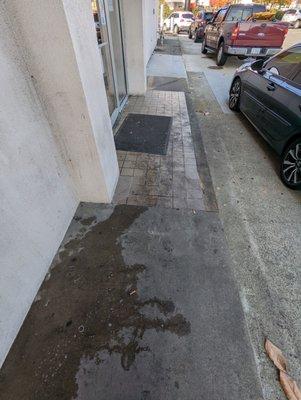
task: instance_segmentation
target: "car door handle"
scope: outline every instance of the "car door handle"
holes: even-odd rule
[[[274,91],[276,88],[274,84],[275,83],[268,83],[267,87],[268,91]]]

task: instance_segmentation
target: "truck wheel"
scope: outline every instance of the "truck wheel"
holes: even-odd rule
[[[294,28],[297,29],[301,27],[301,21],[299,20],[297,20],[294,24]]]
[[[201,50],[202,55],[203,54],[207,54],[208,50],[207,52],[206,45],[206,41],[204,36],[202,43]]]
[[[216,61],[217,66],[222,66],[226,63],[228,56],[224,51],[224,42],[221,42],[218,48],[217,54]]]

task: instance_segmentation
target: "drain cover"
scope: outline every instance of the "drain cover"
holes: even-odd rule
[[[115,137],[116,150],[139,152],[162,155],[166,155],[172,120],[172,117],[140,114],[129,114],[124,121],[118,131]]]

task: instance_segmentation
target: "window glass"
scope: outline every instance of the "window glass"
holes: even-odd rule
[[[204,18],[206,21],[210,21],[212,19],[213,15],[213,13],[207,12],[204,14]]]
[[[284,14],[295,14],[296,12],[296,10],[287,10],[287,12],[286,10]]]
[[[299,69],[299,70],[295,76],[293,77],[292,81],[297,84],[301,86],[301,65]]]
[[[192,13],[184,13],[186,14],[182,14],[182,18],[189,19],[190,19],[194,16],[193,15]]]
[[[222,22],[225,15],[227,11],[227,9],[221,9],[216,16],[214,20],[215,24],[216,23]]]
[[[244,21],[251,17],[253,15],[253,11],[252,8],[245,8],[243,11],[242,15],[242,19],[240,20]]]
[[[253,5],[253,12],[254,14],[257,13],[265,12],[266,11],[266,7],[267,6],[263,5],[255,4],[257,5]]]
[[[281,53],[269,61],[265,65],[265,69],[270,70],[273,74],[281,76],[287,79],[291,79],[296,73],[299,69],[301,65],[301,47],[294,47],[296,48],[289,49]]]
[[[179,14],[178,13],[174,13],[173,16],[173,18],[179,18]]]
[[[245,7],[231,7],[225,19],[225,21],[241,21],[242,19],[242,15],[244,8]]]

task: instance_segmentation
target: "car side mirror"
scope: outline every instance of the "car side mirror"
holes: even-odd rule
[[[257,60],[251,64],[251,69],[255,71],[260,72],[263,68],[263,66],[265,61],[264,59],[261,59]]]

